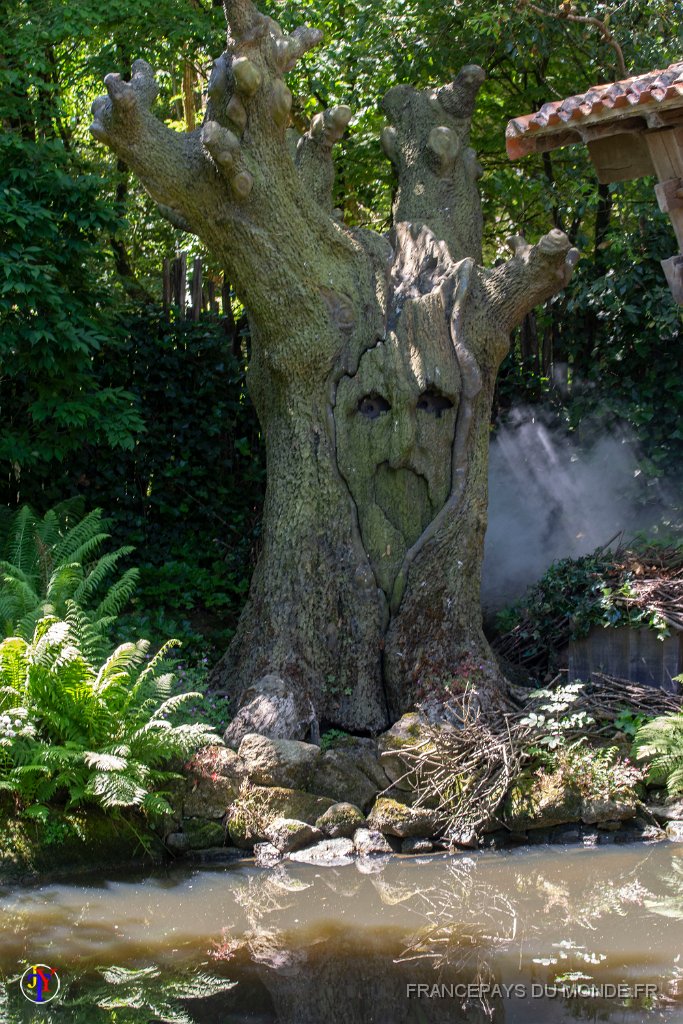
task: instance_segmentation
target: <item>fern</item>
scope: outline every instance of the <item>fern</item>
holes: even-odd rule
[[[106,646],[107,633],[132,595],[139,578],[138,570],[129,568],[117,579],[113,579],[120,563],[134,550],[127,546],[102,554],[102,548],[109,536],[101,510],[96,509],[84,515],[81,499],[64,503],[48,511],[41,520],[29,506],[24,506],[12,515],[0,517],[0,626],[3,636],[18,635],[30,641],[39,620],[49,614],[64,619],[68,617],[70,606],[75,606],[93,627],[92,641],[97,634],[102,640],[97,651],[91,644],[88,655],[101,655]]]
[[[89,653],[101,643],[92,625],[72,603],[68,621],[49,616],[39,621],[30,643],[18,636],[0,641],[0,789],[17,793],[26,808],[60,799],[72,806],[85,802],[97,803],[108,809],[137,806],[151,813],[166,813],[167,801],[157,790],[176,777],[171,770],[176,759],[189,757],[202,745],[220,741],[207,724],[175,725],[171,719],[180,707],[199,694],[171,695],[174,679],[163,656],[175,643],[171,642],[145,665],[150,645],[144,640],[121,645],[100,663]]]
[[[666,784],[668,793],[673,796],[683,793],[683,711],[679,713],[661,716],[646,723],[638,729],[634,741],[633,752],[636,759],[649,761],[648,777],[651,782],[658,784]]]

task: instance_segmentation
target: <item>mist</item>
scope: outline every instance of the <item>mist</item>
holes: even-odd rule
[[[485,610],[494,611],[522,597],[527,587],[541,577],[553,560],[590,553],[623,532],[625,541],[641,530],[659,529],[663,520],[669,519],[670,504],[663,484],[648,479],[638,467],[638,445],[625,429],[616,427],[606,436],[604,423],[592,430],[589,423],[581,425],[581,444],[560,425],[538,409],[519,408],[497,432],[490,446],[489,481],[489,517],[482,582],[482,599]]]

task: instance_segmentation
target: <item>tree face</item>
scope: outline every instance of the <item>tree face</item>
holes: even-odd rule
[[[304,27],[288,36],[248,0],[224,0],[229,29],[227,49],[214,63],[205,123],[193,132],[177,133],[160,124],[152,110],[157,89],[151,67],[135,61],[131,81],[107,75],[107,95],[94,101],[92,131],[136,172],[171,222],[201,236],[225,267],[249,313],[253,333],[249,383],[266,440],[268,474],[261,555],[235,639],[215,674],[215,684],[252,706],[271,701],[274,686],[292,712],[289,734],[302,738],[313,721],[364,732],[381,729],[410,706],[419,685],[449,691],[462,666],[476,666],[477,682],[499,686],[501,677],[481,630],[479,583],[486,515],[487,442],[493,384],[511,330],[531,307],[566,284],[574,260],[567,237],[555,230],[533,247],[515,237],[512,259],[490,271],[480,266],[482,225],[477,185],[481,170],[468,143],[470,119],[484,72],[466,65],[450,85],[420,91],[404,85],[390,90],[383,105],[390,123],[381,140],[399,181],[390,236],[346,228],[332,211],[333,147],[346,129],[352,112],[341,105],[316,115],[304,135],[288,134],[292,99],[284,77],[322,34]]]
[[[451,488],[452,453],[460,390],[460,375],[444,315],[429,337],[422,336],[419,304],[411,303],[403,310],[395,331],[363,354],[356,375],[343,377],[338,386],[335,413],[338,464],[357,509],[362,540],[380,587],[389,600],[396,577],[406,554],[447,501]]]

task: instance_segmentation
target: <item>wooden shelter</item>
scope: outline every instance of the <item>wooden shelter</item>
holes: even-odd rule
[[[683,62],[677,62],[665,70],[654,71],[614,83],[595,86],[582,94],[546,104],[535,113],[518,117],[509,122],[506,131],[506,145],[509,158],[515,160],[535,152],[543,152],[578,143],[586,144],[600,183],[608,183],[654,175],[659,179],[655,190],[660,209],[669,215],[678,241],[679,252],[661,263],[675,301],[683,306]]]

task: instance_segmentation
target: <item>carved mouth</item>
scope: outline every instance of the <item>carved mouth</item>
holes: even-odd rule
[[[391,468],[388,463],[383,463],[378,467],[375,477],[375,501],[395,530],[400,533],[404,540],[406,550],[417,540],[434,516],[429,496],[429,487],[425,477],[409,468]]]

